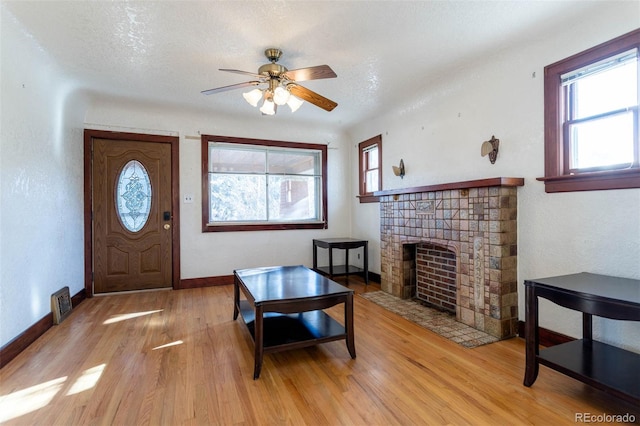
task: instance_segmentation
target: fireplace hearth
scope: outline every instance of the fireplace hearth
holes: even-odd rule
[[[480,180],[376,192],[380,199],[381,249],[381,287],[383,291],[404,299],[417,298],[435,306],[454,311],[458,321],[499,338],[515,336],[517,329],[517,187],[524,184],[523,178],[493,178]]]

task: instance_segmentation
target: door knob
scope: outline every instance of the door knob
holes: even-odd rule
[[[169,230],[171,226],[170,224],[166,223],[167,224],[163,224],[165,225],[163,226],[165,230]]]

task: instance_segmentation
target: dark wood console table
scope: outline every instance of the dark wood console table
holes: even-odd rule
[[[303,266],[278,266],[238,270],[234,270],[234,310],[233,319],[236,320],[240,312],[254,340],[254,380],[260,375],[264,353],[300,348],[327,342],[344,339],[351,357],[356,358],[353,317],[353,290],[339,284]],[[344,303],[344,327],[321,310]],[[240,300],[240,290],[247,299]]]
[[[592,339],[592,315],[619,320],[640,321],[640,280],[613,277],[588,273],[567,275],[524,281],[526,302],[525,309],[526,365],[524,386],[531,386],[536,381],[540,364],[544,365],[599,389],[636,404],[640,404],[640,354],[599,342]],[[583,338],[539,351],[538,320],[538,296],[547,299],[561,306],[578,311],[583,312]]]
[[[369,278],[368,275],[368,241],[364,240],[349,238],[329,238],[325,239],[313,239],[313,270],[327,275],[332,279],[336,276],[346,275],[348,281],[348,275],[353,274],[362,274],[365,284],[368,285]],[[349,249],[363,248],[363,269],[349,264]],[[329,249],[329,266],[317,266],[317,259],[318,247]],[[333,265],[333,249],[345,249],[345,265]]]

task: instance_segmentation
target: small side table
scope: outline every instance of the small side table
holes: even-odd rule
[[[594,340],[592,336],[592,316],[629,321],[640,321],[640,280],[628,279],[588,273],[578,273],[567,275],[537,279],[525,280],[525,315],[526,363],[524,385],[530,388],[536,380],[541,364],[587,384],[635,404],[640,404],[640,383],[637,378],[640,367],[640,354],[635,353]],[[544,298],[556,304],[583,313],[583,338],[540,350],[539,345],[539,298]]]
[[[327,275],[331,280],[335,276],[347,275],[347,283],[349,274],[362,274],[365,284],[368,285],[369,278],[368,273],[368,241],[364,240],[349,238],[328,238],[326,239],[313,239],[313,271]],[[363,269],[349,264],[349,249],[363,248]],[[329,266],[317,266],[317,257],[318,247],[329,249]],[[333,249],[341,249],[345,250],[345,265],[333,265]]]

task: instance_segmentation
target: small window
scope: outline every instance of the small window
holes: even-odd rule
[[[640,42],[640,29],[545,68],[545,177],[538,179],[545,182],[547,192],[634,188],[640,187],[639,98],[639,72],[638,61]]]
[[[566,74],[561,77],[567,102],[564,103],[564,133],[567,138],[569,154],[567,168],[571,173],[579,173],[588,171],[610,169],[625,169],[637,165],[637,154],[634,149],[634,124],[637,120],[638,106],[638,49],[634,49],[615,56]]]
[[[359,153],[359,198],[361,203],[374,202],[379,202],[379,197],[374,196],[374,192],[382,190],[381,160],[382,158],[381,134],[377,136],[362,142],[358,145]]]
[[[209,136],[202,136],[204,162],[203,167],[203,231],[227,231],[289,229],[313,229],[326,227],[326,146],[322,145]]]

